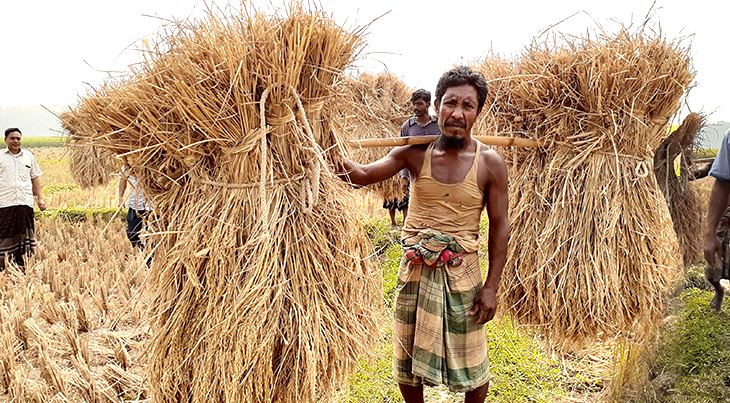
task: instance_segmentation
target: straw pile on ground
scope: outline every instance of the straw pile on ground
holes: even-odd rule
[[[682,124],[665,139],[657,150],[654,157],[654,172],[667,204],[670,212],[685,266],[689,266],[702,258],[703,244],[703,213],[701,204],[696,191],[691,185],[693,162],[692,156],[695,145],[696,136],[704,123],[704,117],[695,113],[691,113],[683,120]],[[679,177],[675,170],[675,160],[679,155]]]
[[[480,126],[481,131],[537,139],[545,148],[504,150],[510,170],[510,215],[511,235],[501,294],[503,305],[522,323],[539,326],[553,343],[564,348],[579,348],[584,342],[621,334],[639,337],[654,328],[665,306],[665,292],[680,272],[678,246],[668,211],[651,168],[654,151],[667,135],[667,124],[694,78],[687,49],[663,37],[640,31],[623,30],[612,36],[555,39],[531,45],[518,59],[511,61],[489,58],[478,67],[492,85]]]
[[[381,277],[371,256],[372,246],[352,209],[354,204],[347,186],[331,173],[333,164],[342,158],[341,127],[335,127],[342,100],[337,97],[342,70],[356,57],[361,46],[360,32],[347,32],[323,14],[293,7],[283,15],[263,15],[250,8],[233,17],[212,16],[199,23],[181,23],[161,37],[153,55],[135,68],[134,75],[125,81],[109,84],[84,96],[76,114],[84,133],[92,133],[91,143],[111,150],[125,160],[146,194],[152,197],[159,220],[151,277],[155,294],[152,350],[148,366],[151,399],[156,402],[301,402],[326,401],[344,382],[360,356],[369,351],[378,338],[377,320]]]
[[[346,134],[350,139],[367,139],[399,136],[402,123],[409,117],[410,109],[410,98],[413,91],[396,76],[386,73],[381,73],[376,75],[366,74],[361,74],[357,80],[350,80],[347,86],[348,97],[352,102],[348,110]],[[386,200],[401,199],[404,195],[400,174],[389,179],[366,187],[372,190]],[[389,148],[374,147],[355,150],[353,154],[353,160],[363,164],[373,162],[387,155]]]
[[[74,114],[70,112],[64,112],[59,116],[63,128],[66,133],[66,145],[70,147],[70,166],[71,174],[74,179],[82,188],[86,188],[100,186],[106,186],[114,175],[119,172],[118,163],[113,153],[105,149],[89,144],[84,141],[85,136],[80,136],[78,132],[79,123]]]

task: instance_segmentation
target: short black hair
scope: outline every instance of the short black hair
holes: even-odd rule
[[[5,130],[5,137],[6,139],[8,135],[13,132],[17,132],[21,134],[22,136],[22,132],[16,127],[10,127]]]
[[[444,73],[439,80],[436,89],[436,101],[440,103],[443,96],[448,88],[466,84],[471,85],[476,89],[478,98],[478,104],[477,113],[480,112],[486,100],[488,92],[488,86],[485,77],[479,72],[477,72],[467,66],[458,66]]]
[[[413,103],[420,99],[424,100],[427,104],[431,102],[431,93],[428,91],[424,89],[419,89],[414,92],[413,93],[411,97],[411,102]]]

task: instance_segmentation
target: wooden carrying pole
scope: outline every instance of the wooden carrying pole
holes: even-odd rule
[[[357,140],[348,140],[348,144],[353,148],[359,148],[386,147],[421,144],[427,144],[436,140],[440,136],[420,136],[416,137],[392,137]],[[538,141],[530,139],[493,136],[471,136],[487,145],[500,146],[531,147],[540,147]]]

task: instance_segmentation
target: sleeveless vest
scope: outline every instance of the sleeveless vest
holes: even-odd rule
[[[411,183],[408,215],[403,228],[402,238],[406,238],[426,229],[435,229],[443,234],[453,236],[462,247],[468,252],[476,252],[479,247],[479,224],[482,210],[484,206],[484,193],[480,190],[477,179],[478,163],[482,144],[477,141],[477,148],[473,164],[463,180],[454,184],[443,184],[431,176],[431,160],[434,143],[429,146],[426,152],[422,168],[418,177]]]

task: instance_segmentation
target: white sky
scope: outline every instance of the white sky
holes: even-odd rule
[[[570,0],[536,1],[505,0],[501,1],[462,0],[430,1],[395,0],[318,0],[321,7],[347,26],[361,26],[388,12],[369,27],[367,38],[367,58],[357,63],[363,71],[379,72],[386,69],[402,78],[408,85],[433,90],[440,75],[455,63],[475,61],[484,57],[490,49],[503,56],[517,55],[536,36],[552,25],[560,32],[577,35],[593,30],[599,25],[613,33],[619,25],[613,21],[641,23],[655,0],[574,1]],[[128,65],[140,59],[133,49],[141,38],[153,38],[163,21],[148,15],[169,19],[201,18],[205,13],[205,2],[195,0],[129,0],[119,1],[97,0],[0,0],[0,14],[3,18],[0,36],[0,107],[75,104],[80,96],[86,93],[86,84],[98,86],[107,74],[98,71],[125,71]],[[709,121],[730,120],[730,81],[725,67],[729,64],[727,46],[729,39],[724,28],[730,9],[729,3],[708,0],[684,1],[657,0],[654,6],[655,20],[669,38],[687,37],[697,72],[697,85],[691,92],[687,103],[692,111],[712,112]],[[260,8],[270,4],[282,4],[282,0],[254,1]],[[214,0],[219,7],[229,0]]]

